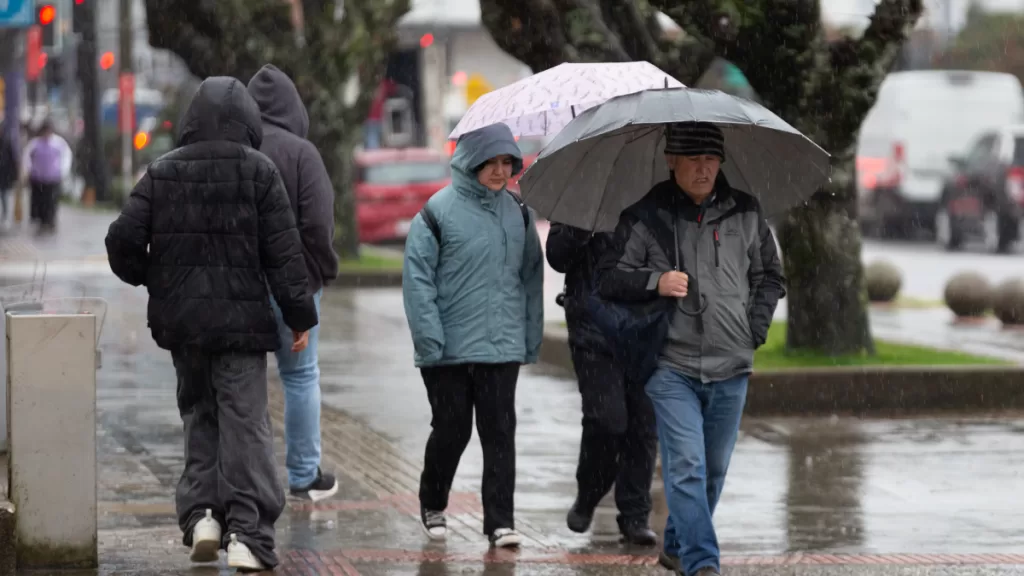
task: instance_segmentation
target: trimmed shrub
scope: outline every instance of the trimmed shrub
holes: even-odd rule
[[[981,317],[992,307],[992,287],[984,277],[976,273],[959,273],[948,281],[944,293],[944,300],[949,309],[958,317]]]
[[[892,302],[898,296],[902,283],[902,274],[896,266],[887,261],[877,261],[865,267],[865,280],[868,296],[870,302]]]

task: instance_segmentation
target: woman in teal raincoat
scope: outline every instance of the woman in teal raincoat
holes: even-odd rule
[[[420,367],[432,410],[432,430],[427,443],[419,494],[423,527],[430,539],[442,540],[447,536],[445,510],[459,460],[471,437],[474,408],[484,459],[482,494],[485,533],[495,547],[519,546],[521,539],[513,524],[513,497],[515,482],[515,391],[520,365],[536,362],[543,332],[543,255],[533,216],[507,188],[508,179],[522,170],[522,155],[510,130],[505,124],[496,124],[465,134],[459,139],[452,161],[452,184],[434,195],[413,222],[407,239],[403,272],[403,295],[406,314],[414,342],[416,367]]]

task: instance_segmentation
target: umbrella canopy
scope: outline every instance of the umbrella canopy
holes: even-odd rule
[[[483,95],[469,109],[449,136],[451,140],[479,128],[500,122],[506,123],[516,136],[543,136],[555,134],[569,123],[576,115],[613,97],[651,88],[682,87],[682,84],[654,65],[643,61],[618,63],[565,63]]]
[[[776,214],[804,201],[827,181],[830,173],[829,154],[761,105],[717,91],[678,88],[646,91],[617,97],[578,116],[550,142],[520,182],[524,200],[541,215],[551,220],[594,231],[613,231],[622,211],[645,196],[655,184],[670,177],[664,154],[664,130],[667,123],[694,121],[714,123],[724,132],[726,160],[720,169],[733,187],[756,196],[768,214]]]

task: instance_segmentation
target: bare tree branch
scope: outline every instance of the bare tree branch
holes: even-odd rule
[[[643,60],[656,64],[663,56],[657,40],[662,36],[659,29],[656,34],[650,27],[650,17],[653,13],[645,3],[642,7],[639,2],[632,0],[601,0],[600,4],[602,14],[604,19],[614,31],[615,36],[621,39],[621,44],[632,60]],[[644,13],[645,8],[648,12]]]
[[[541,71],[565,62],[572,62],[578,60],[575,48],[570,45],[562,28],[561,17],[550,0],[481,0],[482,21],[500,48],[535,71]],[[527,14],[530,22],[522,21]]]

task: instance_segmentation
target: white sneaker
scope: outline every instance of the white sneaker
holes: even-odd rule
[[[193,544],[191,549],[190,560],[195,563],[203,563],[216,562],[219,558],[218,554],[221,546],[222,529],[220,525],[213,517],[211,509],[207,509],[205,518],[201,519],[194,527],[192,533]]]
[[[446,517],[444,511],[432,511],[421,508],[421,524],[426,534],[431,540],[440,541],[445,540],[447,535]]]
[[[522,538],[520,534],[513,529],[505,528],[498,528],[491,534],[490,539],[492,546],[503,548],[517,547],[521,544]]]
[[[242,571],[262,571],[266,569],[260,560],[254,556],[248,547],[244,543],[237,541],[237,534],[230,534],[230,541],[227,547],[227,556],[228,566],[232,568],[236,568]]]

